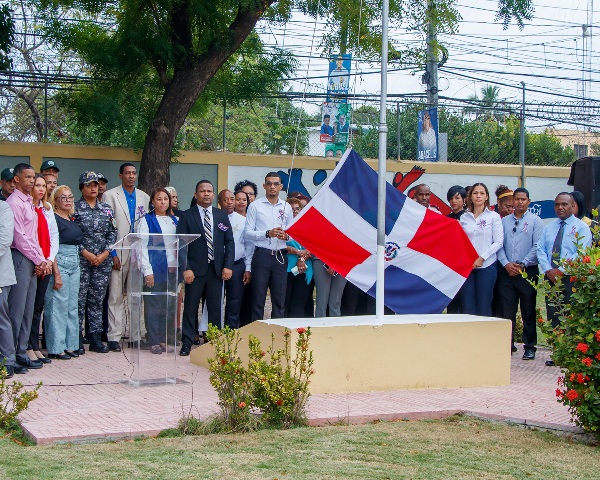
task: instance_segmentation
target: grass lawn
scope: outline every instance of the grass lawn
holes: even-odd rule
[[[381,423],[358,426],[336,426],[321,428],[304,428],[285,431],[261,431],[249,434],[150,439],[139,441],[81,445],[61,445],[41,447],[23,447],[7,439],[0,440],[0,478],[13,479],[171,479],[217,478],[222,479],[402,479],[460,479],[464,478],[491,479],[598,479],[600,475],[600,448],[574,442],[546,433],[525,430],[514,426],[489,423],[466,417],[453,417],[442,421],[428,421]]]

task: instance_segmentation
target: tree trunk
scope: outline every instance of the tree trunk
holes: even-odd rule
[[[176,69],[172,79],[166,88],[165,93],[154,117],[146,137],[141,162],[139,176],[139,188],[149,194],[154,188],[168,186],[170,178],[170,160],[175,140],[191,109],[203,92],[209,82],[219,69],[240,46],[250,33],[265,10],[275,0],[263,0],[263,9],[240,11],[230,27],[226,45],[223,44],[222,39],[213,46],[192,65]]]

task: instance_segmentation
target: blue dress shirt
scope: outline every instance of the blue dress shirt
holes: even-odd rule
[[[565,220],[565,224],[561,247],[560,259],[571,259],[577,257],[576,234],[580,240],[580,244],[585,248],[591,245],[592,235],[589,227],[583,221],[572,215]],[[537,245],[537,256],[541,272],[544,273],[552,269],[552,253],[554,242],[560,227],[560,219],[556,219],[545,226],[541,237]],[[564,269],[558,268],[562,271]]]
[[[504,267],[510,262],[521,263],[528,267],[538,264],[537,255],[537,244],[542,234],[544,227],[544,223],[540,217],[527,210],[524,215],[518,220],[513,214],[503,217],[502,221],[504,232],[504,239],[503,248],[498,251],[498,259]]]

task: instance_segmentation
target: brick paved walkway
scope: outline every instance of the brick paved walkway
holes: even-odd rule
[[[26,384],[43,383],[39,398],[19,417],[25,430],[38,444],[57,442],[85,441],[155,435],[164,429],[176,426],[180,418],[189,412],[203,419],[217,411],[216,395],[209,383],[207,370],[190,364],[188,358],[179,358],[178,378],[188,383],[164,386],[150,386],[134,388],[121,383],[131,375],[131,367],[123,353],[96,354],[88,352],[80,358],[67,361],[55,361],[41,369],[17,378]],[[557,367],[545,367],[544,362],[548,357],[549,351],[539,349],[536,361],[521,361],[521,351],[512,357],[511,386],[461,389],[425,390],[313,395],[310,400],[308,414],[311,424],[316,425],[341,422],[357,423],[379,419],[426,418],[442,417],[460,411],[495,419],[501,419],[573,432],[580,431],[571,424],[567,409],[555,400],[556,381],[559,371]],[[402,368],[395,367],[389,374],[401,374]],[[157,356],[142,352],[147,357],[157,362]]]

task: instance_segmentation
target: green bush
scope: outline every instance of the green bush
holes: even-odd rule
[[[570,303],[565,304],[561,292],[562,277],[554,286],[540,276],[539,289],[545,293],[549,301],[558,307],[560,312],[560,324],[553,329],[549,321],[539,316],[538,323],[543,333],[547,335],[548,341],[553,350],[552,359],[561,369],[562,375],[558,377],[557,400],[568,407],[575,423],[589,432],[600,436],[600,299],[598,295],[600,291],[600,247],[593,246],[582,250],[576,259],[561,262],[565,275],[573,284],[573,292],[570,298]]]

